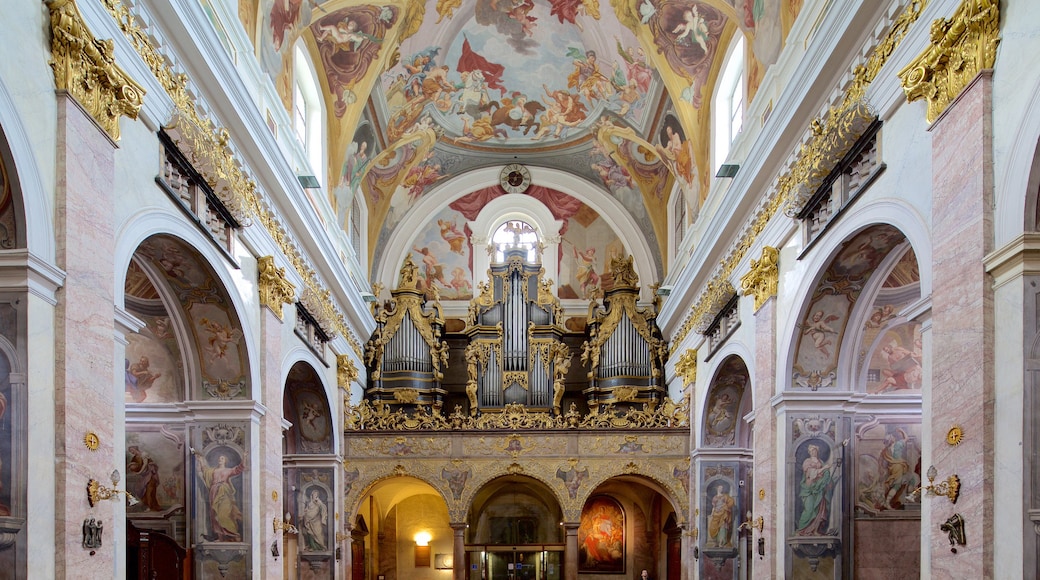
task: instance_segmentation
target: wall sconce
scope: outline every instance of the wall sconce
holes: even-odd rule
[[[417,546],[423,547],[428,545],[432,538],[431,534],[428,532],[418,532],[414,537]]]
[[[131,508],[141,502],[128,491],[115,489],[120,480],[120,476],[118,470],[114,470],[110,477],[112,484],[112,488],[103,485],[93,478],[89,479],[87,484],[88,500],[90,507],[95,507],[100,501],[117,498],[119,494],[125,494],[127,503]]]
[[[906,495],[916,500],[920,497],[922,490],[933,496],[945,496],[949,498],[951,502],[955,504],[959,496],[960,479],[956,474],[951,475],[938,483],[934,483],[937,476],[937,470],[934,465],[929,467],[926,474],[929,481],[928,485],[919,487]]]
[[[277,517],[273,518],[273,532],[276,533],[281,530],[286,534],[290,534],[294,535],[299,533],[298,529],[291,523],[291,514],[286,511],[284,520]]]
[[[764,529],[764,520],[763,516],[752,519],[752,511],[747,511],[747,520],[742,523],[738,526],[738,532],[747,530],[748,531],[755,529],[762,533]]]
[[[429,544],[432,538],[431,533],[423,531],[418,533],[414,537],[415,542],[414,563],[414,567],[431,567],[431,548]]]

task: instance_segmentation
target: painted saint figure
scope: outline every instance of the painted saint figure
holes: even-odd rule
[[[139,403],[144,401],[147,396],[147,390],[153,385],[154,381],[160,377],[162,373],[152,373],[150,367],[150,359],[146,356],[141,356],[138,362],[131,364],[129,359],[125,359],[125,386],[126,392],[130,394],[134,402]]]
[[[318,489],[312,488],[308,499],[304,507],[301,520],[305,551],[323,551],[327,550],[326,537],[326,528],[328,517],[327,504],[320,498]]]
[[[711,547],[732,547],[732,540],[731,535],[733,520],[733,512],[736,500],[726,491],[724,484],[720,483],[715,486],[716,494],[711,498],[712,510],[709,517],[708,528],[708,542]]]
[[[804,328],[803,333],[809,336],[812,340],[817,350],[826,356],[830,357],[830,352],[827,347],[833,344],[828,335],[832,334],[836,335],[837,331],[829,325],[840,317],[835,315],[825,316],[823,310],[818,310],[813,314],[810,322]]]
[[[683,21],[676,26],[672,33],[676,34],[675,43],[691,45],[696,44],[706,53],[708,52],[707,42],[709,38],[709,34],[707,25],[704,19],[699,13],[696,4],[691,9],[685,10],[683,14]]]
[[[160,483],[159,468],[155,461],[144,451],[140,450],[139,446],[133,445],[128,448],[131,458],[127,465],[127,472],[141,476],[135,493],[147,510],[158,511],[162,509],[157,497],[157,491]]]
[[[820,447],[815,444],[809,444],[808,449],[809,456],[802,462],[802,476],[798,493],[802,503],[802,509],[795,526],[796,533],[801,536],[812,536],[826,534],[828,530],[824,529],[829,520],[830,497],[833,489],[833,464],[829,461],[825,463],[819,456]]]
[[[206,458],[192,447],[191,452],[198,458],[200,470],[199,474],[208,491],[207,507],[211,533],[208,539],[220,542],[238,542],[242,540],[241,530],[242,514],[235,486],[232,482],[232,478],[241,474],[246,470],[244,460],[234,467],[227,467],[229,456],[225,453],[219,454],[216,466],[211,466]]]

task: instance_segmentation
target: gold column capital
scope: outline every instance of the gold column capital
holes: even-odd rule
[[[695,385],[697,373],[697,351],[693,349],[687,349],[679,358],[675,366],[676,374],[682,377],[684,386]]]
[[[336,360],[337,364],[337,375],[338,387],[349,390],[350,385],[358,379],[358,370],[349,355],[343,354],[337,356]]]
[[[55,79],[57,89],[65,91],[75,99],[95,120],[102,129],[116,142],[120,137],[119,118],[124,115],[136,119],[143,102],[145,90],[119,67],[115,64],[113,40],[97,40],[87,26],[74,0],[47,0],[50,15],[52,59],[50,63]]]
[[[932,23],[930,30],[930,42],[927,48],[898,74],[909,103],[924,98],[928,104],[926,118],[929,123],[934,122],[980,71],[994,67],[996,47],[1000,41],[999,30],[999,0],[964,0],[950,19],[939,18]]]
[[[756,311],[770,298],[777,294],[779,271],[778,265],[779,257],[779,252],[777,248],[764,245],[760,259],[752,259],[750,263],[750,271],[741,278],[741,291],[744,296],[754,295],[754,307]]]
[[[295,286],[286,277],[285,268],[276,266],[273,255],[258,257],[258,290],[261,304],[270,308],[279,319],[283,320],[283,304],[295,302]]]

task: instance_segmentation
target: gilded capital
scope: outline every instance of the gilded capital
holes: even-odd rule
[[[695,385],[697,372],[697,351],[693,349],[687,349],[679,358],[675,366],[676,374],[682,377],[684,386]]]
[[[342,354],[344,355],[337,355],[337,380],[339,388],[349,389],[351,384],[358,380],[358,371],[350,355]]]
[[[937,19],[931,24],[929,45],[918,57],[898,73],[909,103],[924,98],[928,104],[926,118],[929,123],[934,122],[980,71],[994,67],[996,49],[999,42],[999,0],[964,0],[950,19]]]
[[[48,0],[47,4],[50,14],[52,58],[50,64],[52,68],[57,89],[67,91],[95,120],[98,124],[114,141],[120,138],[119,119],[123,115],[136,119],[143,102],[145,90],[116,65],[113,54],[114,48],[112,40],[97,40],[88,28],[74,0]]]
[[[779,273],[778,267],[779,251],[775,247],[764,246],[759,260],[751,259],[751,270],[741,278],[741,291],[744,296],[754,295],[754,307],[756,311],[770,298],[777,294],[778,279]]]
[[[281,320],[283,316],[283,304],[295,302],[295,286],[286,277],[285,268],[280,268],[275,265],[273,256],[263,256],[258,259],[258,286],[261,305],[269,307]]]

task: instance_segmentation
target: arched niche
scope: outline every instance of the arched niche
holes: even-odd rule
[[[468,544],[507,545],[544,543],[560,543],[564,542],[563,531],[559,524],[562,520],[562,510],[554,492],[537,479],[519,475],[506,475],[489,481],[474,494],[469,511],[469,531]]]
[[[168,235],[152,235],[142,242],[133,255],[124,284],[124,297],[132,314],[135,303],[132,292],[127,300],[126,289],[142,288],[141,292],[147,292],[146,283],[152,286],[155,295],[149,295],[149,302],[155,309],[140,334],[146,333],[157,340],[169,342],[168,334],[178,342],[185,368],[186,398],[196,400],[235,400],[252,398],[252,384],[247,345],[240,318],[230,296],[206,258],[181,239]],[[133,338],[127,349],[127,360],[138,360]],[[161,321],[160,303],[168,315],[169,321]]]
[[[629,577],[639,577],[641,570],[646,569],[651,578],[664,578],[669,564],[669,538],[677,539],[675,532],[676,522],[683,522],[683,514],[676,511],[675,503],[669,498],[669,494],[655,482],[644,477],[633,475],[620,475],[608,479],[597,486],[591,493],[582,507],[577,534],[579,573],[603,573],[624,574]]]
[[[750,447],[751,430],[742,418],[751,409],[751,381],[747,365],[741,356],[731,355],[720,364],[712,380],[703,410],[701,435],[703,447],[716,448]]]
[[[283,418],[290,424],[283,437],[283,454],[288,455],[316,455],[333,453],[335,429],[330,407],[323,384],[314,368],[303,362],[298,362],[292,366],[286,379],[283,397]]]

